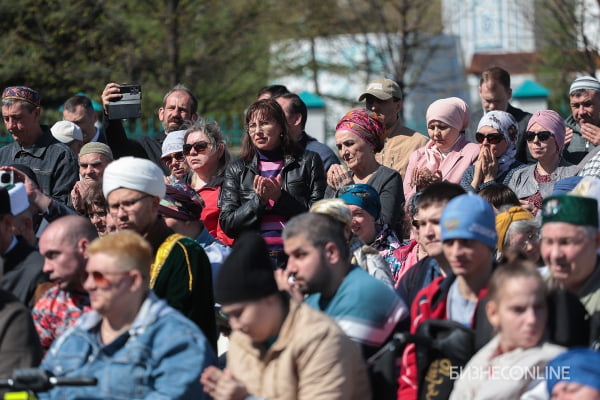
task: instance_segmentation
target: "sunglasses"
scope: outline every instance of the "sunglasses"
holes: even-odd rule
[[[175,162],[183,162],[185,159],[183,152],[177,152],[172,154],[171,154],[161,158],[161,162],[165,164],[168,168],[169,167]]]
[[[494,133],[485,135],[485,134],[478,132],[477,132],[475,136],[476,139],[478,143],[482,143],[487,139],[488,143],[493,144],[497,144],[504,140],[505,139],[503,134],[499,133]]]
[[[208,148],[209,144],[208,142],[204,141],[199,141],[192,144],[184,144],[183,147],[183,155],[188,156],[193,148],[196,153],[204,153],[207,148]]]
[[[104,272],[104,273],[97,271],[93,271],[88,274],[92,277],[92,278],[95,284],[100,287],[107,287],[111,284],[111,280],[107,279],[107,275],[122,275],[127,274],[131,271],[109,272]]]
[[[527,142],[534,142],[536,135],[540,141],[543,142],[547,141],[549,138],[553,136],[553,133],[552,133],[548,131],[535,132],[529,131],[525,131],[525,135]]]

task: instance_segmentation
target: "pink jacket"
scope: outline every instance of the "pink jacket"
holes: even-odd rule
[[[447,154],[446,158],[441,161],[438,168],[442,176],[442,180],[454,183],[460,184],[464,171],[475,162],[478,157],[480,149],[480,145],[468,142],[462,133],[451,151]],[[404,191],[407,207],[410,203],[410,199],[415,192],[415,188],[412,184],[412,176],[414,168],[423,168],[427,166],[426,145],[413,152],[410,156],[406,174],[403,184]]]

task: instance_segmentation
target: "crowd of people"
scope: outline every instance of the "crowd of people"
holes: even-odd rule
[[[2,117],[13,142],[0,149],[0,271],[0,377],[8,377],[18,368],[39,367],[58,377],[96,377],[96,387],[54,387],[39,398],[134,399],[150,398],[240,400],[257,399],[600,399],[600,220],[600,82],[590,75],[573,80],[568,96],[572,114],[565,120],[553,110],[539,110],[531,114],[510,105],[510,74],[493,66],[482,73],[479,89],[482,109],[475,112],[459,97],[437,99],[426,109],[427,135],[406,128],[400,118],[403,102],[400,86],[391,79],[375,78],[357,98],[364,106],[349,110],[335,126],[335,152],[305,131],[308,112],[302,99],[279,84],[262,88],[245,112],[245,132],[238,157],[234,157],[218,124],[199,115],[197,98],[180,83],[166,93],[157,114],[164,128],[153,137],[127,138],[121,119],[109,119],[108,105],[122,96],[117,83],[108,83],[101,94],[104,112],[99,120],[88,97],[77,95],[64,102],[63,120],[50,127],[41,124],[41,94],[26,86],[7,87],[2,93]]]

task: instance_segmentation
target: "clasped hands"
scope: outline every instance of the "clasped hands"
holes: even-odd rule
[[[268,178],[256,175],[254,179],[253,185],[253,189],[259,198],[261,204],[266,205],[269,200],[278,201],[281,195],[282,189],[282,178],[280,174],[276,177],[270,177]]]
[[[336,191],[342,187],[353,184],[353,175],[352,171],[348,170],[343,166],[339,164],[332,164],[327,173],[327,184]]]

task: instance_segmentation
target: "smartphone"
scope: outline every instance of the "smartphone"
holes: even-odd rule
[[[110,120],[121,119],[140,118],[141,114],[141,102],[142,94],[141,85],[137,84],[133,84],[129,85],[120,85],[119,88],[122,98],[109,102],[108,107],[108,117]]]

